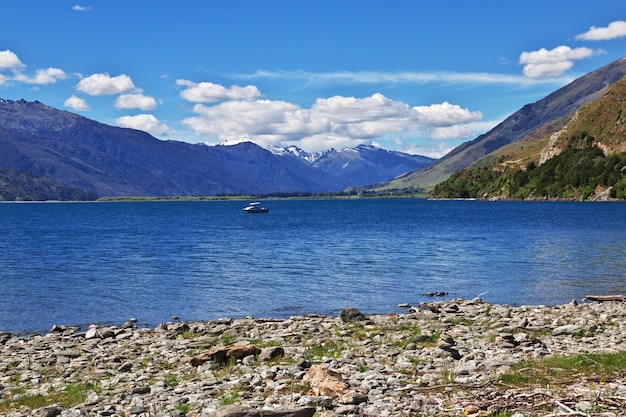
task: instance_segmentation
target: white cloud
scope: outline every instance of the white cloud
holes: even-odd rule
[[[296,115],[299,111],[299,107],[290,103],[279,101],[260,100],[255,102],[241,101],[232,101],[213,106],[207,106],[200,104],[194,105],[194,112],[200,115],[186,119],[182,122],[198,134],[214,136],[224,140],[228,140],[276,135],[285,135],[289,125],[289,114],[296,116],[292,125],[300,127],[304,124]]]
[[[274,79],[301,80],[309,86],[314,85],[342,84],[346,85],[359,84],[432,84],[436,83],[443,84],[472,84],[495,85],[520,85],[524,86],[542,84],[564,84],[573,80],[568,77],[561,80],[550,79],[546,80],[536,79],[530,79],[524,76],[493,73],[467,73],[445,72],[384,72],[362,71],[353,72],[345,71],[322,73],[316,73],[301,71],[268,71],[264,70],[249,74],[229,74],[232,78],[245,79]]]
[[[559,46],[551,50],[543,48],[536,51],[526,52],[522,52],[519,59],[520,64],[524,65],[523,71],[525,76],[535,79],[539,78],[556,77],[560,76],[566,71],[573,67],[575,61],[589,57],[593,55],[594,51],[588,48],[581,47],[573,49],[567,46]]]
[[[225,141],[246,139],[263,144],[279,146],[297,145],[310,151],[324,150],[332,147],[337,148],[356,145],[396,134],[406,136],[433,133],[437,139],[451,138],[467,138],[471,129],[468,124],[481,119],[483,115],[446,102],[429,106],[411,107],[404,103],[389,99],[380,93],[363,98],[336,96],[318,100],[308,109],[283,101],[260,100],[252,101],[229,101],[210,106],[197,103],[192,110],[198,115],[184,119],[183,123],[197,134],[210,136]]]
[[[173,132],[173,130],[163,123],[158,120],[154,115],[148,114],[140,114],[133,116],[124,116],[117,119],[116,123],[120,126],[144,131],[156,136],[159,135],[167,135]]]
[[[143,110],[152,110],[156,108],[158,104],[156,100],[152,97],[141,94],[123,94],[118,97],[115,102],[115,107],[119,109],[131,109],[135,108]]]
[[[67,76],[63,70],[56,68],[49,68],[37,70],[34,77],[30,77],[21,73],[15,73],[14,80],[30,84],[37,84],[39,85],[56,83],[57,79],[66,79]]]
[[[67,99],[64,103],[64,106],[72,109],[76,111],[86,111],[90,110],[90,108],[86,101],[74,95],[73,95]]]
[[[440,141],[438,142],[432,142],[427,144],[423,144],[412,142],[407,145],[402,147],[402,151],[410,154],[427,156],[433,158],[440,158],[444,156],[453,150],[456,146],[451,146],[445,142]]]
[[[181,97],[191,102],[198,103],[211,103],[235,100],[253,100],[261,97],[261,94],[257,87],[249,85],[244,87],[234,86],[227,88],[221,85],[208,82],[195,83],[191,81],[179,79],[175,82],[179,86],[186,88],[180,92]]]
[[[422,123],[434,126],[444,126],[448,127],[454,125],[464,124],[482,119],[482,113],[478,111],[472,112],[457,105],[453,105],[447,102],[444,102],[440,104],[435,104],[428,106],[419,106],[413,107],[413,110],[419,114],[419,117]]]
[[[626,36],[626,21],[615,21],[610,23],[607,27],[596,27],[592,26],[586,33],[580,34],[576,36],[576,39],[597,41],[614,39],[621,38]]]
[[[9,50],[0,51],[0,69],[15,69],[24,67],[24,64],[20,60],[15,53]]]
[[[72,10],[77,11],[87,11],[92,10],[92,8],[91,6],[87,6],[75,5],[72,8]]]
[[[452,126],[438,127],[433,128],[429,134],[430,138],[439,140],[460,139],[468,139],[474,137],[474,132],[469,126],[465,125],[456,125]]]
[[[80,80],[76,87],[76,89],[89,95],[106,95],[119,94],[131,91],[137,92],[141,90],[135,87],[130,77],[124,74],[112,78],[108,73],[100,73],[98,74],[93,74]]]

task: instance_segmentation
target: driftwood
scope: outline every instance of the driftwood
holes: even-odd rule
[[[626,402],[626,398],[617,396],[603,391],[595,392],[590,395],[568,393],[566,389],[564,392],[545,391],[537,390],[531,393],[521,391],[517,389],[500,389],[491,386],[470,399],[460,399],[456,401],[458,406],[462,407],[465,415],[469,417],[475,417],[489,415],[499,412],[519,412],[554,411],[549,414],[541,414],[546,417],[571,416],[578,416],[585,417],[606,415],[580,411],[576,409],[579,404],[588,403],[590,407],[595,406],[598,410],[623,412]]]
[[[593,301],[603,302],[606,301],[619,301],[623,302],[626,301],[626,296],[622,295],[608,295],[604,296],[586,295],[585,299]]]

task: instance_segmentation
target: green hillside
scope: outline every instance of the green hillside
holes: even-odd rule
[[[560,131],[540,137],[530,137],[502,148],[482,159],[469,168],[452,174],[449,179],[435,186],[430,198],[526,199],[560,199],[573,200],[626,199],[626,77],[609,87],[603,97],[582,107]],[[565,119],[553,123],[563,123]]]

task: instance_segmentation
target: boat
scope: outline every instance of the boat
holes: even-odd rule
[[[270,208],[266,207],[262,207],[259,202],[252,202],[246,207],[242,209],[248,213],[268,213]]]

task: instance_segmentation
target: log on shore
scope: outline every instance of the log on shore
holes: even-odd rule
[[[585,299],[593,301],[603,302],[606,301],[619,301],[623,302],[626,301],[626,296],[622,295],[608,295],[604,296],[588,295],[584,297],[586,298]]]

